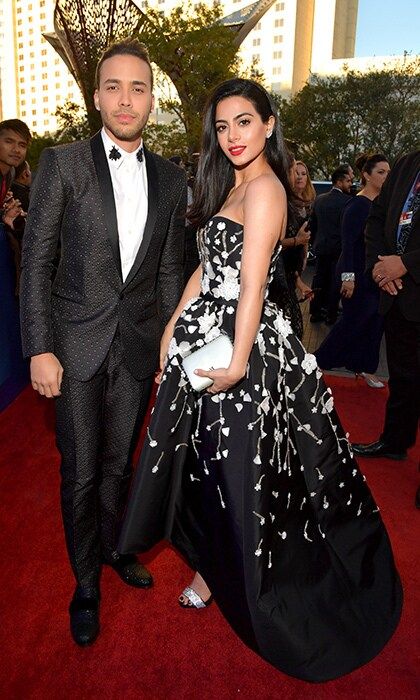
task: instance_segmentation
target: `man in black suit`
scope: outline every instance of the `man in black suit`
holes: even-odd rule
[[[80,646],[93,642],[99,631],[99,579],[102,563],[110,565],[127,584],[144,588],[153,584],[149,572],[132,556],[120,556],[116,551],[120,515],[124,506],[131,469],[131,460],[140,424],[145,415],[159,358],[159,343],[162,330],[176,307],[183,289],[184,225],[186,202],[186,176],[181,169],[147,150],[142,144],[142,131],[153,108],[153,78],[147,50],[137,41],[115,44],[106,51],[98,63],[95,105],[101,113],[103,128],[93,139],[44,150],[33,187],[23,247],[21,295],[23,348],[26,356],[31,357],[31,382],[40,395],[56,398],[56,436],[61,458],[61,505],[68,553],[77,584],[70,608],[70,624],[73,638]]]
[[[334,324],[337,318],[339,298],[335,274],[336,265],[341,252],[341,221],[342,211],[348,202],[352,184],[352,176],[349,171],[349,165],[341,165],[331,175],[332,189],[328,192],[318,196],[315,201],[310,223],[311,237],[314,242],[313,249],[316,256],[316,264],[312,287],[316,291],[313,299],[310,304],[311,322],[319,322],[325,320],[328,325]]]
[[[377,199],[373,202],[366,229],[367,269],[382,290],[379,309],[385,318],[385,333],[389,374],[389,393],[383,430],[379,439],[373,443],[352,445],[356,454],[367,457],[385,457],[398,460],[406,459],[406,449],[415,444],[420,416],[420,151],[415,151],[403,157],[394,165]]]

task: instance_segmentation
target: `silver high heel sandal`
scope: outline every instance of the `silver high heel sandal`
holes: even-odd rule
[[[384,388],[385,384],[383,382],[376,378],[363,372],[359,373],[356,373],[356,379],[360,376],[365,380],[366,384],[372,388]]]

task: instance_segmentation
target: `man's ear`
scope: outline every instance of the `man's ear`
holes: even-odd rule
[[[93,98],[94,100],[95,108],[99,111],[100,111],[100,107],[99,100],[98,90],[95,90]]]

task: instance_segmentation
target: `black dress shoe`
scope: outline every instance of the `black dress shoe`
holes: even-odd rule
[[[395,452],[384,442],[381,440],[366,444],[360,443],[352,444],[352,449],[355,454],[364,457],[378,457],[376,458],[384,457],[390,459],[401,461],[407,459],[407,454],[405,451],[401,452]]]
[[[131,586],[139,588],[150,588],[153,584],[153,579],[150,573],[143,564],[140,563],[134,555],[113,555],[113,561],[106,560],[105,563],[110,565],[125,583]]]
[[[73,639],[80,646],[86,646],[92,644],[98,636],[100,627],[99,622],[99,595],[97,591],[87,591],[77,588],[69,607],[70,619],[70,628]]]

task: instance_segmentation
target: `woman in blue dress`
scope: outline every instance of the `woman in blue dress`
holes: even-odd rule
[[[378,287],[365,272],[365,250],[364,231],[372,201],[378,196],[390,169],[387,159],[384,155],[376,153],[371,155],[364,154],[357,159],[356,164],[361,173],[362,183],[362,190],[350,200],[344,211],[341,228],[342,238],[342,252],[337,265],[337,274],[341,282],[341,289],[343,313],[315,354],[319,366],[326,370],[339,367],[343,367],[363,377],[369,386],[380,389],[385,385],[374,376],[378,366],[381,340],[383,333],[383,319],[378,310],[380,292]]]
[[[306,680],[325,681],[351,671],[378,654],[398,624],[401,608],[401,589],[386,531],[374,500],[358,468],[313,355],[307,353],[276,305],[267,299],[267,290],[286,229],[288,188],[282,134],[275,108],[265,89],[250,80],[236,79],[220,84],[211,96],[204,117],[202,150],[190,219],[197,223],[201,265],[191,277],[179,305],[162,338],[162,363],[159,391],[134,482],[119,545],[122,552],[143,551],[166,537],[187,559],[197,573],[179,601],[189,610],[205,607],[213,596],[229,623],[245,643],[282,671]],[[224,367],[196,373],[209,378],[212,386],[200,393],[193,390],[181,365],[184,357],[223,333],[231,337],[234,354]]]

